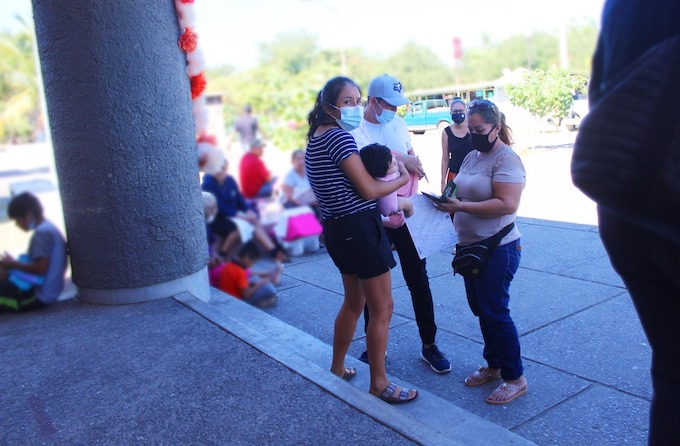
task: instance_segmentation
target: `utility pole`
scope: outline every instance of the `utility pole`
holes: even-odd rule
[[[560,26],[559,33],[559,54],[560,66],[564,71],[569,71],[568,45],[567,40],[567,27],[565,22],[563,21]]]

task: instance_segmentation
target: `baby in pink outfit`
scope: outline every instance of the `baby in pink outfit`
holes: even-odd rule
[[[366,169],[375,179],[383,181],[389,181],[400,177],[397,160],[389,149],[385,146],[378,144],[370,144],[360,150],[360,155]],[[410,198],[398,196],[398,190],[377,200],[379,213],[384,216],[389,216],[402,212],[406,217],[410,217],[414,211],[414,205]]]

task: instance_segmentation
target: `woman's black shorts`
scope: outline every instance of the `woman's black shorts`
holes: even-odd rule
[[[371,279],[387,272],[396,265],[391,249],[391,245],[383,227],[380,215],[376,208],[358,213],[349,215],[335,219],[330,218],[323,221],[324,237],[327,250],[332,259],[342,274],[352,274],[361,279]]]

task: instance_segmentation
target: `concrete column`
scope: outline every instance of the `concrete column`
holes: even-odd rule
[[[79,299],[90,302],[115,304],[147,301],[187,291],[207,301],[210,291],[207,278],[207,250],[189,84],[183,54],[176,45],[179,29],[173,0],[84,0],[50,1],[33,0],[34,19],[71,261],[73,282],[79,287]]]

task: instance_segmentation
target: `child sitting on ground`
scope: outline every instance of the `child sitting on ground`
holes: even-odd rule
[[[25,232],[34,231],[29,243],[28,253],[15,259],[9,254],[0,255],[0,313],[31,310],[45,307],[55,302],[64,288],[65,274],[67,267],[67,253],[65,240],[59,229],[43,216],[43,209],[37,197],[30,193],[24,192],[12,198],[7,209],[8,216]]]
[[[394,180],[400,176],[397,160],[388,147],[378,144],[370,144],[360,150],[360,155],[364,165],[369,174],[377,180],[386,181]],[[386,217],[402,211],[407,218],[413,214],[414,208],[411,198],[397,196],[397,191],[377,200],[379,213]]]
[[[262,256],[259,248],[254,242],[250,241],[241,246],[238,257],[225,263],[221,269],[218,284],[218,289],[260,308],[269,307],[277,303],[278,299],[274,285],[280,284],[283,267],[279,262],[273,271],[266,273],[252,272],[248,269]]]

